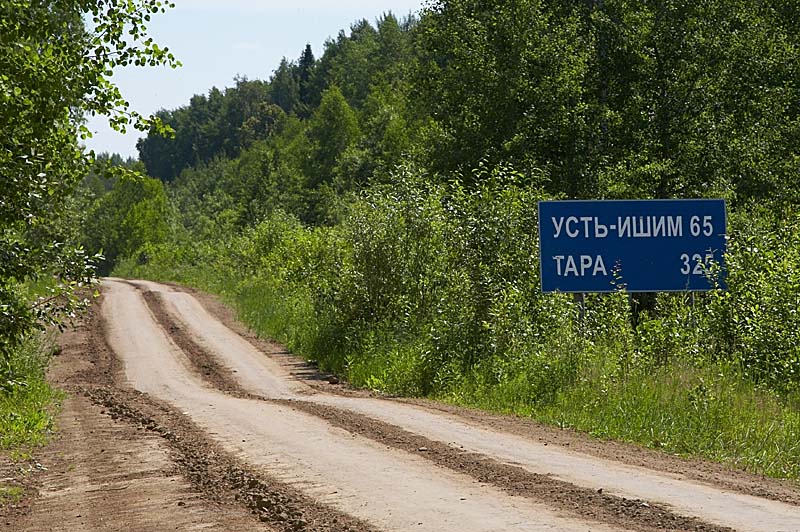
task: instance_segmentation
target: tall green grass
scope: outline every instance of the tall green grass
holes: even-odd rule
[[[684,456],[699,456],[750,471],[780,478],[800,478],[800,412],[785,399],[755,387],[724,368],[698,368],[676,364],[653,371],[637,371],[624,377],[613,370],[614,364],[600,358],[586,366],[574,384],[563,388],[553,400],[544,404],[532,399],[540,388],[522,375],[493,387],[470,387],[447,399],[455,403],[534,418],[544,423],[585,432],[597,437],[632,442]]]
[[[728,265],[729,290],[691,299],[685,295],[658,295],[655,305],[632,320],[628,293],[588,296],[582,309],[567,295],[539,293],[535,203],[542,194],[503,168],[481,174],[477,187],[468,190],[457,184],[434,185],[407,173],[390,187],[376,187],[351,203],[336,226],[308,228],[279,211],[239,235],[214,242],[185,239],[150,247],[117,267],[117,275],[182,282],[223,296],[256,332],[285,343],[294,352],[348,378],[355,385],[392,394],[433,397],[465,405],[518,414],[603,437],[621,439],[684,455],[701,456],[777,477],[800,478],[800,365],[796,304],[800,299],[800,229],[791,215],[772,222],[766,215],[733,217]]]
[[[44,444],[54,429],[54,416],[57,410],[57,404],[62,394],[46,382],[45,374],[48,362],[53,349],[51,341],[40,337],[31,337],[12,353],[11,363],[15,370],[15,380],[19,382],[8,392],[0,392],[0,449],[12,449],[22,447],[36,446]]]

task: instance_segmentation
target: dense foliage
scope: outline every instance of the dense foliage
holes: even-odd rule
[[[784,256],[778,261],[776,249],[800,236],[796,227],[754,228],[746,217],[733,220],[729,270],[730,291],[701,296],[675,295],[659,297],[654,311],[632,324],[627,293],[587,297],[583,311],[566,295],[541,295],[538,285],[536,218],[531,203],[545,196],[541,189],[525,185],[523,175],[505,168],[479,170],[473,177],[481,185],[467,188],[459,183],[433,184],[419,177],[420,169],[400,169],[393,184],[374,187],[346,205],[337,225],[310,227],[278,210],[231,238],[196,240],[185,235],[167,243],[144,245],[145,263],[135,256],[117,266],[116,274],[187,283],[226,296],[253,329],[284,342],[290,349],[361,386],[394,394],[423,395],[527,415],[606,437],[625,438],[678,453],[700,454],[778,476],[800,477],[800,423],[795,312],[800,293],[793,280],[800,263],[797,247],[781,248]],[[749,269],[755,265],[764,269],[754,277]],[[762,256],[755,251],[763,247],[774,249]]]
[[[4,181],[0,195],[0,393],[10,393],[25,383],[24,372],[12,363],[34,329],[55,324],[82,304],[74,289],[92,282],[94,271],[91,259],[78,245],[80,213],[73,191],[94,162],[79,142],[89,133],[82,124],[86,114],[108,115],[111,124],[121,131],[130,126],[160,130],[159,122],[145,119],[129,109],[117,88],[110,82],[111,70],[117,65],[176,63],[170,54],[146,37],[146,24],[152,14],[163,11],[166,3],[155,0],[111,0],[51,1],[11,0],[0,3],[0,175]],[[32,284],[41,289],[32,297],[28,289]]]
[[[362,20],[327,42],[319,59],[308,46],[297,61],[283,60],[268,81],[237,79],[233,88],[215,89],[160,117],[177,131],[173,140],[152,133],[138,145],[147,172],[165,184],[120,185],[93,205],[90,216],[117,231],[84,230],[87,244],[114,250],[118,273],[184,281],[229,296],[254,328],[288,343],[292,349],[363,386],[399,394],[427,395],[521,413],[606,436],[621,437],[683,453],[700,453],[779,476],[800,476],[800,356],[795,309],[800,302],[798,202],[800,167],[800,47],[797,3],[755,0],[703,1],[434,0],[416,17],[401,22],[388,13],[373,24]],[[726,197],[729,207],[728,291],[701,295],[591,295],[581,307],[569,297],[539,293],[536,200],[554,198],[686,198]]]

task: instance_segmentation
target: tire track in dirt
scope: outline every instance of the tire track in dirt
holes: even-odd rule
[[[194,366],[196,372],[218,390],[240,397],[257,399],[258,397],[245,391],[235,378],[233,372],[194,340],[184,327],[165,310],[165,302],[162,293],[143,289],[132,285],[140,291],[150,311],[163,330],[167,332],[172,341],[186,354]]]
[[[160,436],[173,451],[175,465],[187,480],[211,500],[238,504],[246,508],[273,530],[284,532],[378,532],[375,527],[307,497],[298,490],[254,469],[217,444],[209,440],[206,433],[183,414],[171,406],[129,388],[123,382],[123,366],[108,344],[105,318],[97,312],[91,319],[88,329],[89,354],[92,360],[90,368],[70,380],[72,390],[87,396],[93,403],[104,406],[110,416]]]
[[[712,512],[710,515],[714,515],[724,523],[734,523],[738,524],[739,521],[737,517],[730,518],[737,513],[732,512],[732,515],[728,515],[735,506],[732,501],[737,500],[737,504],[748,509],[744,512],[750,511],[752,516],[747,527],[753,530],[796,530],[800,529],[800,525],[795,523],[800,523],[800,513],[787,507],[761,502],[751,497],[738,495],[734,493],[721,497],[710,490],[697,486],[691,488],[695,490],[697,494],[692,498],[688,499],[684,497],[682,502],[684,510],[689,509],[690,513],[695,506],[701,508],[708,504]],[[342,425],[346,430],[358,432],[358,426],[365,426],[364,419],[370,420],[375,418],[375,416],[381,417],[384,413],[383,411],[390,407],[396,410],[398,409],[398,402],[382,403],[382,406],[376,406],[369,408],[362,408],[368,402],[358,401],[351,397],[349,401],[344,401],[334,400],[329,397],[324,400],[319,396],[308,398],[316,404],[303,406],[295,405],[297,407],[313,413],[319,413],[321,409],[319,403],[321,402],[335,409],[336,415],[332,415],[330,410],[326,411],[329,418],[338,418],[340,421],[349,417],[353,417],[350,411],[354,409],[360,414],[365,414],[366,418],[359,418],[356,416],[354,423],[349,421]],[[670,521],[674,517],[681,517],[681,512],[663,512],[665,507],[653,504],[652,500],[647,502],[642,501],[638,501],[639,508],[636,508],[637,504],[637,499],[632,500],[623,496],[616,496],[617,508],[612,508],[612,513],[616,515],[622,514],[635,515],[638,519],[645,514],[645,521],[653,517],[655,522],[661,521],[662,523]],[[493,484],[498,485],[497,478],[514,478],[513,482],[498,482],[506,490],[509,484],[513,485],[515,490],[518,490],[520,485],[525,485],[519,475],[509,475],[505,468],[510,467],[515,468],[502,462],[493,461],[498,467],[494,467],[494,472],[485,470],[486,456],[480,456],[484,453],[476,452],[470,454],[480,457],[475,462],[481,466],[476,468],[476,478],[482,479],[495,478]],[[572,483],[553,478],[545,474],[539,474],[528,470],[524,468],[517,467],[516,469],[528,475],[528,481],[532,478],[546,479],[550,482],[563,482],[565,485],[550,491],[551,495],[547,495],[547,486],[540,490],[539,496],[552,497],[552,493],[563,493],[566,489],[574,489],[575,487]],[[414,446],[430,448],[432,444],[425,445],[428,442],[435,442],[440,438],[444,438],[447,442],[452,435],[446,433],[448,428],[441,428],[437,433],[436,429],[432,432],[440,434],[436,438],[430,439],[416,437],[413,433],[405,431],[407,435],[415,436],[416,443],[410,445],[409,448],[413,452]],[[655,491],[650,490],[651,493],[664,494],[664,489],[681,489],[681,484],[686,484],[685,479],[681,479],[677,484],[679,477],[668,477],[663,475],[656,481],[664,486]],[[598,495],[604,497],[611,497],[606,493],[597,493],[593,490],[584,488],[578,488],[579,492],[576,497],[586,496],[586,500],[591,504],[599,504],[601,508],[610,505],[596,500]],[[152,288],[159,290],[164,290],[164,287],[155,283],[143,282],[138,281],[133,283],[140,288],[146,291]],[[585,467],[591,469],[596,469],[597,465],[593,463],[585,457],[577,456],[573,455],[571,458],[583,462]],[[628,489],[629,494],[631,492],[635,493],[636,485],[643,487],[641,482],[634,481]],[[428,423],[427,427],[424,423],[416,423],[420,430],[430,430],[433,423]],[[744,488],[743,493],[751,493],[757,490],[758,484],[755,489],[750,485],[744,485]],[[387,424],[383,429],[377,431],[378,435],[382,432],[387,433],[389,428],[398,429],[392,424]],[[503,459],[503,461],[517,462],[516,458],[519,458],[519,453],[515,456],[505,454],[509,457]],[[613,490],[613,478],[611,482],[607,477],[600,486],[611,486]],[[575,503],[562,496],[558,498],[568,506]],[[488,446],[501,456],[504,456],[504,451],[496,447]],[[637,474],[629,469],[621,468],[624,476],[624,474]],[[203,318],[202,313],[197,311],[193,311],[193,316],[199,318]],[[787,490],[788,497],[773,497],[777,499],[787,498],[791,500],[792,492]],[[178,297],[171,289],[165,289],[171,297]],[[456,465],[461,471],[465,466],[456,459]],[[462,429],[461,434],[468,442],[470,439],[470,434],[465,434]],[[460,427],[456,424],[451,424],[455,430],[455,434],[459,432]],[[564,460],[557,452],[553,457],[557,460]],[[187,306],[186,301],[181,300],[183,307],[181,311],[185,310]],[[217,355],[213,353],[208,353],[204,356],[213,358]],[[400,414],[397,418],[402,418],[407,422],[412,421]],[[691,528],[690,523],[685,523],[681,526]],[[202,332],[195,330],[194,334],[202,336]],[[653,507],[657,508],[652,511],[648,510],[642,511],[642,509],[648,509]],[[393,417],[391,416],[384,416],[384,421]],[[731,502],[725,502],[726,498],[731,498]],[[757,524],[759,519],[763,519],[763,523]],[[178,307],[171,307],[174,313]],[[219,338],[215,338],[217,345],[219,345]],[[618,510],[620,506],[626,509],[622,511]],[[740,483],[735,486],[741,488],[743,485]],[[440,421],[450,421],[442,417]],[[527,442],[518,442],[524,446]],[[544,457],[553,453],[544,453]],[[179,300],[172,301],[177,305]],[[603,513],[603,510],[594,513]],[[427,457],[429,458],[434,455],[430,454]],[[162,312],[168,313],[162,308]],[[214,341],[208,341],[213,345]],[[703,524],[697,525],[693,526],[704,526]],[[192,327],[187,327],[187,329],[192,329]],[[378,437],[375,441],[380,441]],[[536,468],[537,464],[532,464]],[[503,472],[498,474],[498,470]],[[691,487],[691,483],[686,486]],[[610,506],[614,507],[614,502]],[[536,450],[533,454],[537,452],[542,453]],[[600,488],[599,492],[604,491]],[[204,349],[200,347],[201,352]],[[343,403],[341,406],[337,403]],[[178,286],[176,289],[181,290]],[[162,299],[162,307],[164,302]],[[204,344],[208,342],[204,340]],[[541,467],[540,463],[537,467]],[[527,485],[531,485],[529,481]],[[714,499],[715,495],[718,499]],[[772,514],[767,512],[775,512]],[[544,495],[540,492],[543,491]]]
[[[264,471],[339,509],[390,530],[447,530],[482,531],[511,529],[528,530],[611,530],[616,528],[567,517],[549,507],[508,495],[447,469],[432,467],[427,460],[397,452],[375,442],[341,430],[315,417],[277,403],[235,398],[210,388],[195,376],[185,355],[169,338],[156,322],[140,294],[124,283],[111,280],[105,282],[107,301],[103,313],[116,324],[108,336],[113,349],[124,361],[126,375],[137,389],[167,401],[190,416],[213,440],[234,451],[259,471]],[[279,393],[286,385],[273,381],[270,389]]]
[[[151,312],[161,326],[184,351],[195,366],[196,371],[219,389],[238,396],[278,403],[313,415],[349,432],[363,436],[389,447],[425,458],[437,465],[472,477],[479,482],[489,484],[512,494],[541,502],[577,517],[644,532],[659,530],[699,530],[718,532],[729,531],[733,529],[711,525],[699,519],[676,514],[664,506],[637,499],[627,499],[580,487],[540,474],[532,473],[522,468],[500,462],[482,454],[466,452],[447,444],[429,439],[391,424],[343,409],[301,400],[270,400],[250,393],[239,384],[231,370],[219,361],[218,357],[196,342],[184,326],[167,311],[163,294],[135,285],[141,292]]]

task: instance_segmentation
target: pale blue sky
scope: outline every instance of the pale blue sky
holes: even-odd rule
[[[219,88],[231,86],[236,75],[245,76],[250,79],[268,79],[283,57],[296,61],[307,42],[311,44],[316,58],[322,54],[324,41],[364,17],[372,23],[383,14],[391,11],[400,19],[422,8],[423,0],[284,0],[280,2],[265,0],[175,0],[176,8],[152,19],[149,32],[161,46],[167,46],[184,65],[180,69],[134,67],[118,70],[113,77],[132,107],[143,114],[151,114],[160,109],[171,109],[187,104],[192,94],[206,94],[213,85]],[[115,152],[125,156],[138,156],[135,147],[136,140],[141,134],[135,130],[124,136],[108,128],[104,118],[91,118],[88,125],[95,136],[85,144],[98,152]]]

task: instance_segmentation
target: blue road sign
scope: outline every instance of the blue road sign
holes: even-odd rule
[[[726,210],[724,200],[704,200],[543,201],[539,203],[539,220],[541,287],[543,292],[609,292],[617,290],[623,285],[628,292],[706,291],[724,287],[724,255],[726,239]]]

